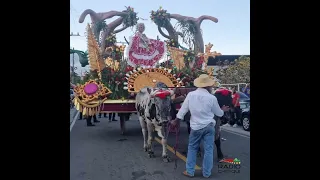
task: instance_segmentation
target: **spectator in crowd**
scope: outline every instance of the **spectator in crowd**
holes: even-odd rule
[[[99,113],[98,118],[101,118],[102,113]],[[108,113],[103,113],[105,118],[107,117],[106,114]]]
[[[93,117],[93,122],[96,123],[101,122],[97,120],[96,115],[90,116],[88,114],[86,121],[87,119],[87,126],[94,126],[96,125],[92,124],[91,120]]]
[[[250,96],[250,83],[246,84],[246,85],[242,90],[243,94],[244,92],[249,98]]]
[[[77,120],[82,120],[82,112],[80,112],[79,115],[79,119]]]
[[[109,121],[117,121],[115,118],[115,113],[109,113]],[[112,117],[112,118],[111,119],[111,117]]]
[[[239,100],[240,102],[240,96],[238,92],[236,91],[236,87],[233,87],[232,90],[232,105],[233,113],[231,117],[232,122],[229,124],[234,126],[232,127],[237,127],[237,123],[240,119],[241,113],[240,104]]]

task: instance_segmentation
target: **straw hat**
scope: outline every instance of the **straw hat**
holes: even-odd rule
[[[209,75],[205,74],[201,74],[199,77],[194,80],[194,84],[195,86],[200,88],[213,86],[215,85],[215,81],[211,78],[210,77]]]

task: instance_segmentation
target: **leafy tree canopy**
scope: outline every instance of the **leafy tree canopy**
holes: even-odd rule
[[[250,81],[250,57],[242,56],[240,58],[235,60],[234,64],[231,64],[227,66],[223,65],[220,66],[217,77],[221,82],[222,84],[226,84],[245,83],[249,83]]]

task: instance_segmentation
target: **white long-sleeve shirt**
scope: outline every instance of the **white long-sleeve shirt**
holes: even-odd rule
[[[185,115],[189,110],[191,113],[190,126],[192,130],[197,130],[201,129],[205,127],[212,122],[215,126],[216,121],[213,119],[215,114],[216,115],[221,118],[224,114],[219,105],[216,97],[208,92],[205,88],[199,88],[196,90],[188,93],[186,98],[181,107],[177,115],[177,118],[182,119],[183,119]]]

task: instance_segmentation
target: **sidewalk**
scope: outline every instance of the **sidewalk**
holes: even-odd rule
[[[227,132],[230,132],[236,134],[243,135],[249,137],[250,137],[250,131],[247,131],[243,130],[242,126],[235,127],[237,128],[231,127],[221,126],[221,130],[223,130]]]
[[[75,115],[76,115],[77,111],[75,108],[71,108],[73,109],[70,109],[70,124],[71,124],[73,120]]]

